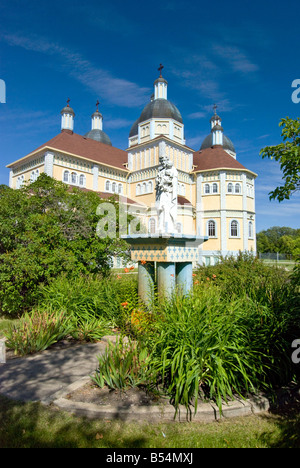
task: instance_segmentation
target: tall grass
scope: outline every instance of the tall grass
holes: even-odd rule
[[[82,276],[71,281],[63,275],[59,277],[46,286],[41,286],[40,291],[40,299],[39,304],[43,307],[50,307],[56,310],[64,310],[69,314],[81,320],[91,320],[97,318],[103,318],[110,322],[112,327],[116,326],[123,327],[131,310],[138,304],[137,283],[135,278],[130,275],[126,276],[112,275],[108,277],[102,277],[98,275]],[[122,307],[121,304],[127,302],[127,307]]]

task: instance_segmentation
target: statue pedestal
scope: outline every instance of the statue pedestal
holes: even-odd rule
[[[156,276],[158,293],[162,297],[169,298],[176,289],[183,294],[187,294],[191,290],[193,285],[192,268],[193,262],[198,262],[199,254],[198,246],[207,240],[207,238],[196,236],[164,234],[154,235],[145,234],[143,235],[121,236],[131,245],[131,260],[138,263],[138,291],[141,298],[147,304],[151,303],[154,296],[154,285]]]

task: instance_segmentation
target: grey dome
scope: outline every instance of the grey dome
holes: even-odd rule
[[[235,148],[232,142],[227,136],[223,134],[223,145],[222,145],[224,150],[228,150],[234,153],[236,153]],[[204,140],[201,146],[200,150],[205,150],[203,149],[209,148],[213,146],[213,136],[211,132]]]
[[[132,126],[130,131],[129,138],[138,134],[138,124],[152,118],[162,118],[173,119],[178,122],[183,123],[182,117],[179,111],[176,106],[169,101],[168,100],[159,98],[151,101],[146,105],[141,114],[139,119],[136,120]]]
[[[61,114],[67,113],[72,115],[75,116],[75,113],[73,109],[68,105],[66,106],[61,110]]]
[[[138,134],[138,129],[139,119],[137,119],[132,126],[129,134],[129,137],[132,137]]]
[[[139,122],[142,122],[151,118],[170,118],[175,120],[181,123],[183,122],[182,117],[179,111],[176,106],[169,101],[165,99],[155,99],[146,105],[142,112],[140,117]]]
[[[86,137],[84,138],[89,138],[102,143],[112,146],[111,140],[110,139],[106,133],[101,130],[97,129],[93,129],[84,135]]]

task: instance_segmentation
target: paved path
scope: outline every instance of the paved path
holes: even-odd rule
[[[102,341],[101,342],[82,345],[53,351],[47,350],[41,353],[23,358],[12,359],[0,365],[0,394],[16,400],[29,401],[40,401],[48,403],[52,400],[69,385],[82,378],[92,374],[97,367],[98,361],[97,356],[104,352],[108,342]]]

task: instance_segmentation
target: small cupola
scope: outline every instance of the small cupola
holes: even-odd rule
[[[74,127],[74,121],[75,113],[73,109],[72,109],[69,104],[70,100],[69,98],[67,101],[67,106],[64,107],[61,111],[61,131],[68,131],[72,133],[73,133]]]

